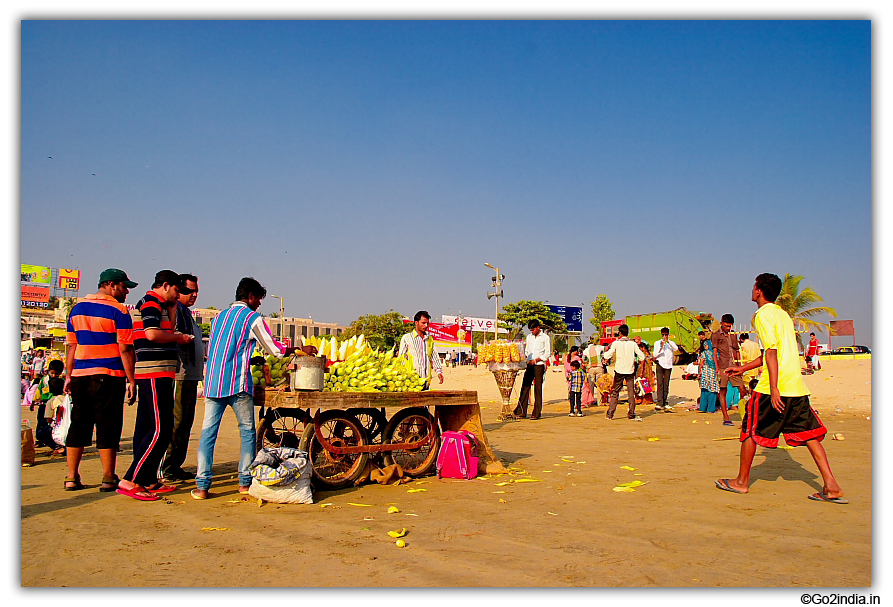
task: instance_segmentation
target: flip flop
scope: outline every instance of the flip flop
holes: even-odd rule
[[[146,491],[153,493],[168,493],[176,490],[176,487],[171,485],[166,485],[162,483],[158,483],[146,488]]]
[[[719,489],[731,492],[738,494],[744,494],[747,493],[736,489],[732,487],[728,484],[729,479],[720,479],[715,481],[715,486]]]
[[[732,426],[735,424],[731,421],[724,421],[723,424],[725,426]]]
[[[200,500],[202,500],[207,499],[207,495],[205,496],[200,496],[196,494],[197,489],[194,489],[190,491],[190,495],[191,495],[193,499]]]
[[[151,493],[145,492],[135,488],[131,489],[125,489],[120,487],[116,489],[117,493],[142,501],[155,501],[160,499],[160,497]]]
[[[835,498],[829,497],[821,493],[814,493],[816,494],[809,495],[808,499],[816,501],[821,501],[839,504],[849,504],[848,500],[841,498]]]

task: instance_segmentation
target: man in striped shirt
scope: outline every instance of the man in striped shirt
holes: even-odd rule
[[[414,330],[402,336],[398,352],[398,356],[406,357],[408,355],[411,359],[416,373],[421,377],[426,379],[424,390],[430,389],[434,372],[438,375],[440,384],[444,383],[440,356],[434,353],[434,345],[433,338],[426,333],[430,322],[430,316],[427,311],[418,311],[414,317]]]
[[[196,489],[191,491],[192,498],[200,500],[208,497],[212,479],[213,455],[221,419],[227,405],[232,408],[238,422],[241,446],[239,466],[239,493],[248,493],[252,478],[247,469],[255,458],[256,442],[254,415],[253,383],[250,371],[250,357],[257,343],[263,350],[279,358],[292,354],[297,348],[283,348],[275,342],[258,310],[267,290],[255,279],[246,276],[240,281],[235,294],[236,301],[226,310],[217,315],[212,322],[204,384],[205,412],[197,456]],[[310,355],[316,354],[316,347],[305,346],[300,349]]]
[[[176,303],[181,292],[190,293],[190,289],[183,284],[179,274],[171,270],[162,270],[156,274],[152,287],[136,305],[136,309],[132,312],[134,330],[133,334],[136,363],[135,373],[138,390],[138,404],[133,439],[133,463],[119,483],[118,493],[143,501],[153,501],[161,498],[154,494],[173,491],[175,487],[159,482],[158,475],[160,463],[170,441],[174,423],[174,381],[178,359],[178,345],[190,343],[194,337],[176,331]]]
[[[66,453],[69,475],[63,486],[67,491],[83,489],[79,474],[79,466],[85,446],[91,446],[94,426],[96,430],[96,446],[99,453],[103,474],[100,491],[108,492],[117,489],[117,477],[115,473],[116,458],[123,426],[123,402],[131,402],[135,394],[134,357],[132,342],[132,321],[123,303],[130,289],[137,286],[122,270],[111,268],[100,273],[98,292],[85,298],[73,306],[67,320],[67,349],[65,366],[68,371],[62,392],[70,395],[72,403],[71,422],[66,439]]]

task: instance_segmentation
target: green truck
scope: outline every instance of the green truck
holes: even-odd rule
[[[630,329],[629,337],[632,339],[636,337],[640,338],[651,346],[661,338],[660,330],[663,326],[669,328],[670,333],[669,338],[681,348],[674,356],[674,364],[687,364],[696,358],[699,345],[698,331],[705,330],[709,338],[716,323],[711,314],[690,311],[683,307],[677,309],[666,312],[626,316],[626,318],[603,323],[603,327],[613,332],[606,324],[617,325],[625,323]],[[603,335],[602,343],[613,341],[613,336]]]

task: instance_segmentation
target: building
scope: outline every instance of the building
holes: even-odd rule
[[[265,317],[266,322],[272,334],[281,342],[295,345],[298,337],[335,335],[340,336],[348,327],[330,323],[319,322],[308,319],[291,317],[277,318]],[[219,310],[206,308],[192,308],[192,315],[199,324],[210,324],[215,316],[219,313]]]

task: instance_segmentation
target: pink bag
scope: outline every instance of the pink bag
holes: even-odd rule
[[[461,429],[461,431],[444,431],[441,436],[441,444],[436,465],[438,478],[474,479],[477,475],[479,458],[477,452],[476,438],[473,433]]]

